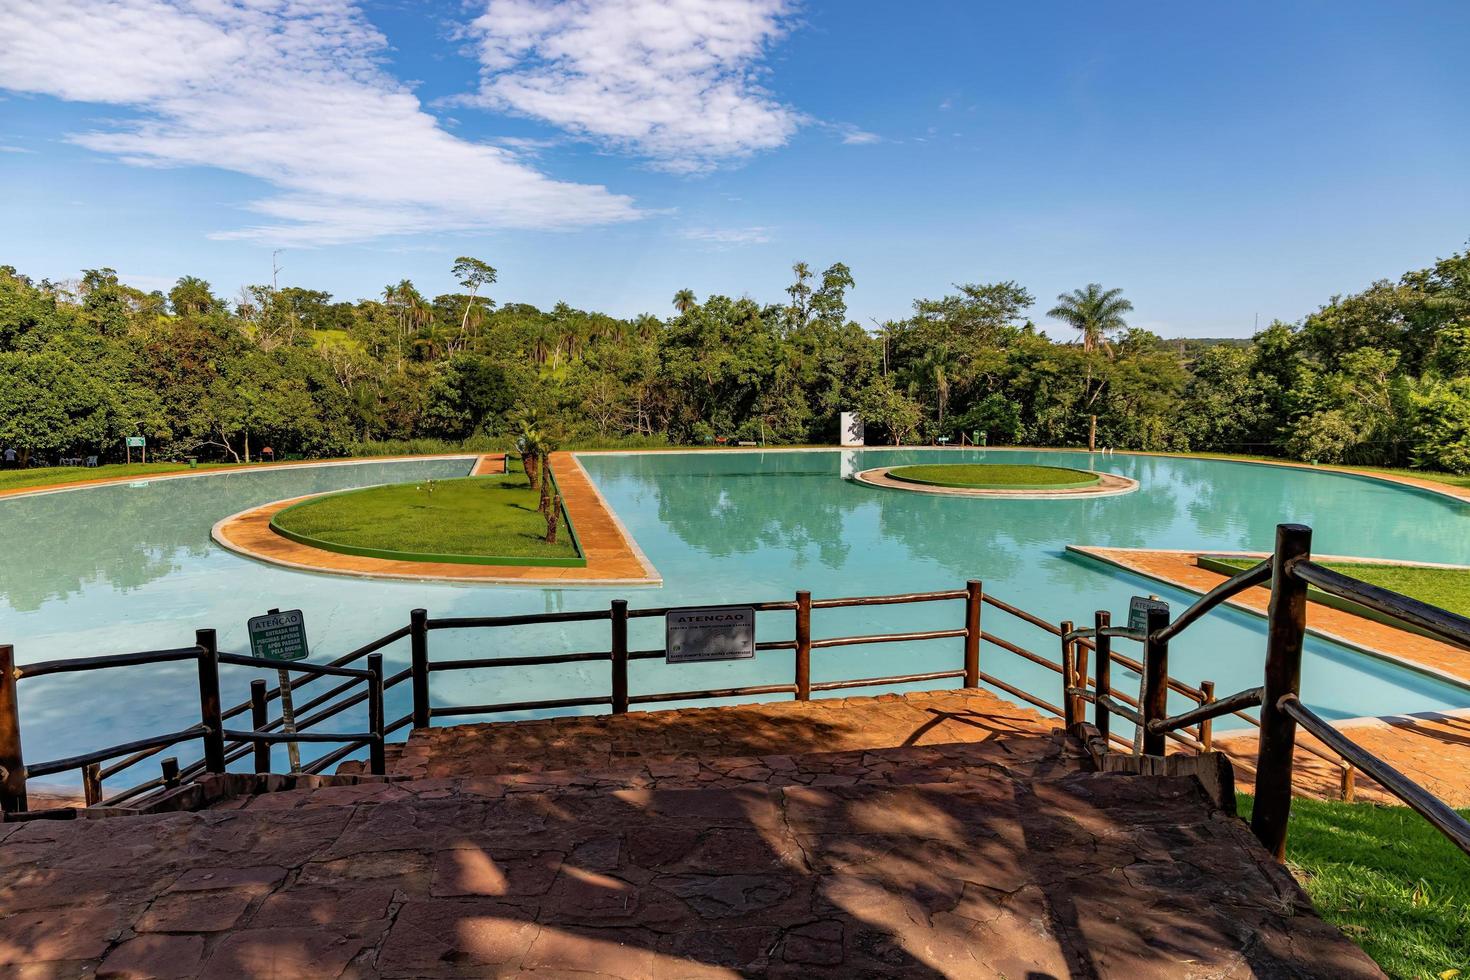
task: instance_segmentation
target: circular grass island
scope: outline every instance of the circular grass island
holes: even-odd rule
[[[540,511],[540,491],[532,489],[524,472],[377,486],[315,496],[283,508],[270,519],[271,531],[304,546],[347,555],[401,561],[486,565],[585,567],[586,562],[564,511],[559,517],[556,543],[546,543],[547,521]]]
[[[932,486],[968,489],[1010,490],[1073,489],[1094,486],[1101,482],[1101,476],[1094,472],[1054,466],[1001,464],[967,464],[932,464],[901,466],[888,469],[887,473],[892,479]]]
[[[1115,474],[1055,466],[994,463],[939,463],[874,468],[857,473],[853,478],[856,482],[883,488],[933,494],[976,497],[1029,498],[1107,496],[1125,493],[1138,489],[1137,481]]]

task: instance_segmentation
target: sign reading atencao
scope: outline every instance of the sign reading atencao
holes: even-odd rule
[[[755,654],[755,609],[748,607],[712,607],[673,610],[666,614],[666,663],[689,663],[753,658]]]
[[[247,623],[252,656],[258,659],[274,661],[297,661],[306,659],[309,654],[303,612],[298,610],[274,611],[266,615],[250,618]]]
[[[1168,615],[1169,605],[1167,601],[1151,597],[1133,596],[1130,601],[1129,620],[1129,630],[1140,631],[1146,631],[1148,614],[1151,609],[1158,609]]]

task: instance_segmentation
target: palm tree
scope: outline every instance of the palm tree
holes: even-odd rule
[[[685,288],[678,291],[673,298],[673,304],[678,314],[682,315],[686,314],[696,306],[698,305],[695,294],[692,289]]]
[[[1122,289],[1104,290],[1100,284],[1092,283],[1085,288],[1059,295],[1057,304],[1046,315],[1065,322],[1080,332],[1083,351],[1088,352],[1108,347],[1107,335],[1128,327],[1123,314],[1133,311],[1132,303],[1121,296]]]

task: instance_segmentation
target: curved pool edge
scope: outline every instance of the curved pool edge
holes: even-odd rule
[[[148,474],[101,478],[57,485],[48,485],[0,490],[0,503],[14,499],[130,484],[150,483],[159,481],[275,472],[283,470],[429,461],[461,460],[478,462],[484,454],[476,453],[453,453],[447,454],[407,455],[376,457],[354,457],[335,459],[294,461],[264,464],[242,464],[238,467],[201,470],[187,470],[163,472],[155,475]]]
[[[556,453],[551,462],[567,471],[556,474],[566,508],[577,522],[586,564],[582,567],[468,564],[414,561],[352,555],[310,547],[282,535],[270,526],[276,514],[303,501],[344,491],[334,490],[288,498],[256,506],[218,520],[211,529],[210,539],[232,553],[262,563],[297,571],[356,578],[464,585],[517,586],[539,588],[657,587],[664,581],[605,502],[578,462],[574,469],[566,465],[570,454]]]
[[[1087,499],[1116,496],[1137,491],[1140,486],[1138,481],[1118,474],[1096,472],[1098,480],[1088,484],[1047,488],[993,488],[950,486],[918,482],[891,475],[889,467],[876,467],[854,473],[852,479],[857,483],[881,489],[954,497],[997,499]]]

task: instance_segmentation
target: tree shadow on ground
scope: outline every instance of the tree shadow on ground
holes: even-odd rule
[[[0,826],[0,963],[115,969],[169,955],[174,971],[218,976],[359,975],[422,977],[582,971],[613,976],[1205,976],[1243,968],[1262,974],[1376,976],[1356,948],[1301,909],[1305,902],[1236,821],[1209,808],[1193,780],[1056,774],[1063,743],[1047,735],[1010,735],[988,741],[765,756],[722,762],[715,779],[707,767],[650,762],[638,773],[586,774],[553,788],[520,785],[513,776],[336,787],[258,797],[244,810]],[[824,733],[771,718],[737,743],[745,750],[782,742],[788,749]],[[673,722],[674,744],[700,734],[693,720]]]

